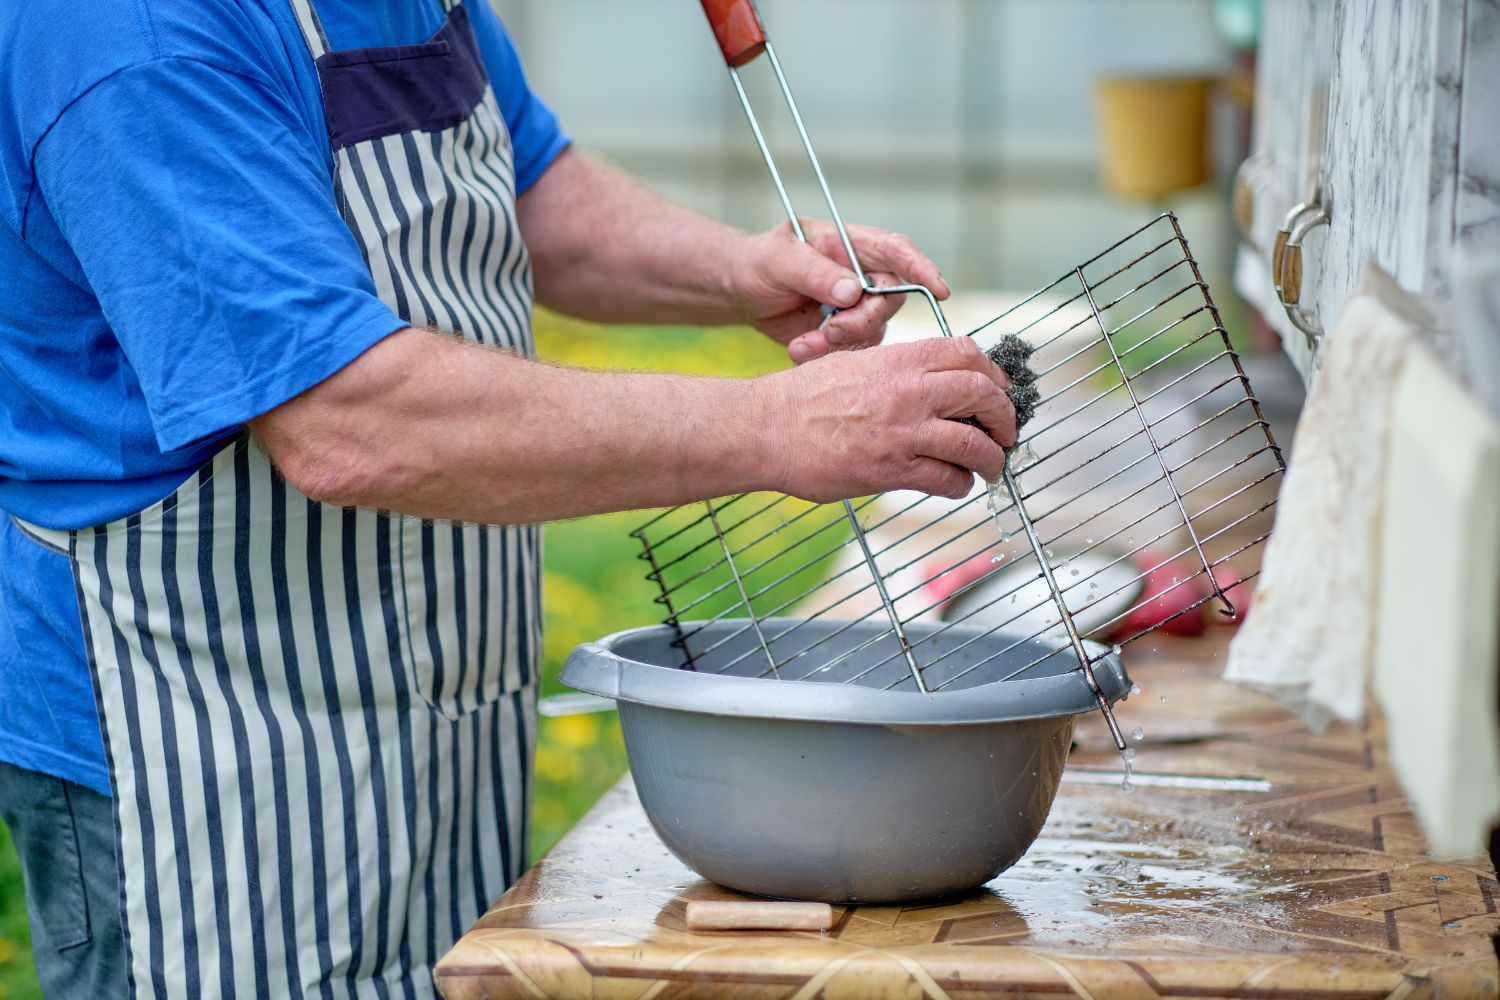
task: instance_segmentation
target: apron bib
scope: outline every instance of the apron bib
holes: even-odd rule
[[[524,870],[535,725],[535,679],[540,647],[540,531],[534,526],[500,528],[432,522],[317,503],[288,485],[252,439],[236,439],[163,502],[121,520],[76,532],[26,530],[72,555],[113,788],[131,993],[155,996],[435,996],[430,966]],[[334,191],[341,213],[361,246],[381,298],[406,320],[530,355],[531,272],[516,220],[512,148],[463,7],[449,4],[443,30],[424,44],[332,54],[308,0],[290,0],[319,71],[335,161]]]

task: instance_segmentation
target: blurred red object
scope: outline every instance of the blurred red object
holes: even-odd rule
[[[1157,627],[1168,634],[1183,636],[1202,636],[1210,620],[1233,626],[1242,621],[1249,605],[1250,583],[1242,582],[1237,572],[1227,565],[1216,568],[1213,579],[1235,607],[1237,613],[1232,618],[1218,613],[1221,605],[1213,599],[1213,585],[1206,574],[1178,561],[1162,562],[1162,557],[1148,551],[1133,555],[1133,561],[1143,579],[1143,590],[1130,609],[1110,631],[1105,641],[1121,640]],[[927,604],[942,604],[945,618],[950,603],[958,592],[999,570],[986,553],[953,567],[927,584],[924,591]]]
[[[1194,576],[1180,564],[1169,561],[1158,566],[1159,559],[1147,551],[1135,556],[1137,564],[1146,574],[1144,595],[1117,627],[1112,638],[1126,638],[1158,626],[1164,633],[1182,636],[1199,636],[1206,629],[1205,606],[1191,607],[1211,594],[1212,590],[1202,573]]]

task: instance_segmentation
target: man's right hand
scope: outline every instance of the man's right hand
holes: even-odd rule
[[[1005,463],[1004,449],[1015,444],[1015,411],[1004,391],[1009,380],[970,337],[958,336],[829,355],[764,379],[770,394],[772,432],[764,442],[781,491],[819,503],[904,488],[957,499],[971,491],[974,472],[992,482],[1000,477]],[[989,433],[953,418],[975,416]]]

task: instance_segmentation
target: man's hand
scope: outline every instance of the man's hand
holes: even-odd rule
[[[776,391],[773,416],[778,428],[765,442],[781,465],[775,476],[779,490],[820,503],[906,487],[955,499],[968,495],[976,471],[988,481],[997,480],[1004,469],[1005,449],[1016,443],[1015,413],[1006,393],[1008,378],[969,337],[932,339],[849,354],[837,354],[763,380]],[[975,416],[989,433],[951,418]]]
[[[798,364],[836,351],[868,346],[881,342],[887,322],[903,304],[903,295],[869,295],[863,296],[836,228],[830,222],[802,221],[808,243],[798,241],[788,223],[745,239],[730,275],[730,296],[746,320],[788,348],[791,359]],[[905,236],[853,224],[847,228],[861,262],[873,285],[922,284],[940,300],[948,298],[949,289],[937,267]],[[843,309],[822,326],[822,305]]]
[[[562,154],[518,201],[519,222],[533,261],[537,302],[564,313],[600,322],[722,325],[749,322],[788,348],[792,360],[799,363],[839,350],[879,343],[887,320],[901,305],[900,295],[864,295],[832,223],[804,221],[808,244],[799,243],[788,224],[752,235],[660,198],[632,177],[575,149]],[[942,300],[950,293],[936,266],[905,237],[859,225],[848,229],[862,265],[873,285],[921,284]],[[843,309],[820,330],[822,304]]]

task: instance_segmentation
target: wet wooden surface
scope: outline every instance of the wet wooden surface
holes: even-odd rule
[[[921,906],[840,908],[831,933],[688,933],[683,920],[686,900],[735,897],[699,878],[669,855],[651,831],[627,778],[470,930],[436,968],[440,988],[450,1000],[490,997],[672,998],[677,997],[1083,997],[1299,997],[1317,1000],[1497,996],[1497,879],[1487,857],[1443,861],[1430,856],[1401,789],[1387,766],[1380,722],[1313,735],[1273,701],[1218,682],[1228,628],[1201,639],[1148,638],[1127,651],[1127,666],[1143,690],[1119,707],[1122,726],[1144,728],[1133,793],[1119,789],[1119,762],[1098,719],[1085,719],[1060,792],[1039,840],[1015,867],[969,897]]]

